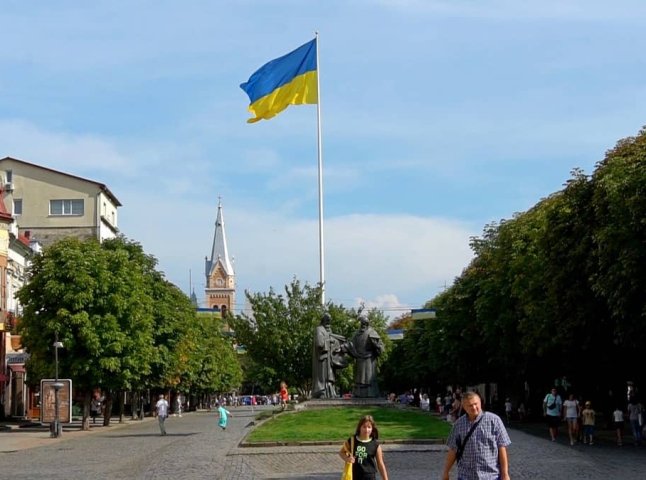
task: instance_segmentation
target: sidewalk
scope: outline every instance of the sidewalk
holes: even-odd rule
[[[331,480],[339,479],[342,463],[338,456],[339,445],[325,445],[241,446],[241,441],[255,423],[257,413],[246,407],[235,410],[226,432],[219,429],[214,413],[201,412],[170,418],[168,436],[161,436],[154,418],[148,417],[143,421],[130,421],[108,427],[96,427],[87,432],[80,431],[79,425],[68,428],[60,439],[51,439],[46,425],[0,432],[0,451],[16,453],[0,453],[0,469],[3,478],[47,478],[53,480],[83,480],[89,477],[122,480],[137,478],[152,480],[180,478],[234,480]],[[512,439],[510,473],[517,480],[550,480],[564,478],[575,480],[643,480],[646,467],[645,449],[630,446],[616,447],[603,432],[594,446],[579,445],[571,447],[562,432],[557,442],[551,442],[545,426],[537,422],[521,424],[524,431],[512,426],[509,433]],[[446,446],[429,444],[398,444],[385,442],[383,447],[390,476],[399,480],[418,480],[422,478],[439,478],[446,456]]]
[[[76,420],[69,424],[63,424],[63,432],[61,437],[55,439],[50,436],[50,429],[49,424],[42,424],[38,422],[11,420],[0,422],[0,453],[5,453],[18,451],[37,447],[49,444],[54,440],[59,442],[86,435],[106,429],[113,429],[122,427],[135,422],[135,423],[150,421],[154,417],[146,417],[142,420],[133,420],[129,417],[124,417],[124,423],[119,423],[119,416],[113,416],[108,427],[103,427],[103,418],[99,417],[101,421],[94,424],[90,421],[90,430],[86,431],[81,430],[82,423],[80,420]]]
[[[514,421],[509,424],[505,422],[506,426],[519,430],[537,437],[549,439],[549,435],[547,423],[533,420],[524,422]],[[595,429],[594,440],[595,444],[610,446],[616,446],[616,430],[607,428],[605,424],[603,425],[597,425]],[[559,427],[557,443],[569,444],[569,438],[567,424],[563,421]],[[629,425],[624,424],[623,435],[623,446],[633,446],[634,440]]]

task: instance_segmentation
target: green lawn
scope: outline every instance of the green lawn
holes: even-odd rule
[[[425,439],[444,439],[448,436],[451,425],[436,417],[420,411],[402,409],[390,407],[338,407],[336,408],[314,408],[292,413],[282,413],[267,421],[252,431],[246,440],[254,442],[343,441],[353,433],[360,418],[364,415],[372,415],[379,430],[379,439],[383,441]]]

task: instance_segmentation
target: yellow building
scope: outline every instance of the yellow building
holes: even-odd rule
[[[95,238],[100,241],[115,237],[118,232],[117,208],[121,206],[120,202],[104,184],[37,165],[10,157],[0,158],[0,184],[4,190],[7,207],[18,225],[20,233],[46,246],[64,237]]]

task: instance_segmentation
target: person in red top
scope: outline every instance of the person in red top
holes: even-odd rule
[[[287,403],[289,399],[289,396],[286,383],[283,380],[280,385],[280,398],[281,410],[285,410]]]

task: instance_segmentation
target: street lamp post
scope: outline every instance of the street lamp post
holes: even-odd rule
[[[62,428],[59,416],[59,390],[64,386],[59,381],[58,374],[59,376],[58,349],[63,347],[63,343],[58,340],[58,332],[55,335],[55,341],[53,345],[55,349],[55,381],[53,385],[54,389],[55,411],[53,423],[50,428],[51,434],[52,437],[57,438],[62,435]]]

